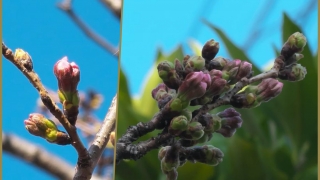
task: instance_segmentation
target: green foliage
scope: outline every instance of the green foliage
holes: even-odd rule
[[[318,52],[313,56],[307,43],[302,53],[305,57],[299,61],[307,70],[307,74],[305,79],[295,83],[283,81],[284,85],[282,93],[276,98],[253,109],[236,109],[241,113],[243,121],[242,127],[238,129],[235,135],[230,138],[225,138],[218,134],[214,134],[212,139],[209,143],[221,149],[225,155],[222,163],[214,167],[199,163],[193,164],[189,162],[178,169],[178,179],[216,179],[221,180],[236,179],[281,179],[285,180],[293,179],[297,180],[302,179],[307,180],[316,179],[318,174],[317,169],[317,70],[317,64]],[[154,66],[140,98],[134,99],[129,96],[125,76],[121,73],[119,94],[118,137],[121,136],[129,125],[134,125],[140,122],[147,122],[158,111],[156,101],[151,98],[151,90],[162,81],[157,75],[156,65]],[[128,179],[134,177],[137,179],[163,179],[166,177],[161,173],[160,162],[157,157],[157,151],[153,150],[141,159],[137,161],[123,162],[116,166],[116,179]],[[225,35],[223,31],[206,21],[204,22],[224,41],[219,43],[225,45],[219,47],[227,49],[231,58],[251,61],[246,55],[243,50],[238,47]],[[283,16],[283,26],[282,39],[284,43],[291,34],[297,31],[302,32],[300,28],[285,14]],[[183,59],[183,55],[182,48],[180,47],[168,55],[164,55],[159,49],[155,64],[164,60],[174,61],[174,58]],[[257,67],[253,66],[254,74],[262,72]],[[276,57],[280,50],[273,46]],[[145,139],[157,134],[157,131],[150,135],[146,135]],[[228,107],[223,106],[214,111],[220,111]],[[194,44],[191,44],[194,51],[199,52]]]

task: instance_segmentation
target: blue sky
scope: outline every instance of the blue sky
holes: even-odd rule
[[[216,26],[223,30],[225,34],[239,46],[245,48],[247,54],[254,62],[258,67],[262,67],[270,60],[275,57],[274,51],[272,47],[273,43],[278,48],[282,47],[281,39],[283,12],[287,13],[289,17],[301,26],[311,46],[313,52],[315,52],[318,46],[318,22],[317,17],[318,9],[317,0],[309,0],[305,1],[297,0],[288,1],[262,0],[259,1],[253,0],[240,1],[236,0],[214,1],[210,0],[186,1],[173,1],[165,0],[161,1],[153,0],[142,0],[138,1],[124,1],[124,14],[123,17],[121,66],[129,80],[130,91],[132,95],[138,95],[143,87],[143,83],[147,73],[152,66],[156,56],[156,49],[159,48],[163,49],[165,53],[169,53],[181,43],[186,47],[188,42],[192,39],[197,41],[201,44],[212,38],[221,43],[218,56],[228,57],[225,46],[221,42],[217,35],[201,22],[201,18],[204,18]],[[260,38],[252,38],[252,34],[256,31],[262,32]],[[185,52],[191,55],[190,49],[185,48]]]
[[[2,14],[2,38],[6,45],[12,49],[21,48],[27,51],[32,57],[35,71],[38,73],[44,85],[53,90],[57,90],[57,84],[56,79],[53,73],[53,66],[55,62],[64,56],[68,56],[69,60],[74,61],[79,65],[81,73],[81,80],[78,87],[80,91],[85,91],[92,88],[104,96],[104,101],[100,109],[94,113],[99,119],[103,119],[109,107],[111,101],[117,90],[118,63],[116,58],[97,45],[82,32],[70,19],[64,12],[57,8],[56,4],[62,1],[42,1],[38,0],[30,1],[23,1],[13,0],[11,1],[3,1]],[[60,146],[48,143],[41,138],[32,136],[25,130],[23,121],[28,118],[29,114],[36,111],[36,101],[38,97],[38,93],[35,89],[16,67],[3,58],[2,63],[2,126],[4,133],[12,133],[39,145],[48,151],[66,160],[71,164],[74,165],[77,159],[75,149],[70,146]],[[73,6],[76,13],[93,29],[103,37],[108,40],[115,46],[119,44],[120,30],[120,21],[111,13],[98,1],[74,1]],[[3,153],[2,165],[3,179],[7,180],[25,179],[27,174],[28,179],[56,179],[52,177],[25,162],[15,158],[10,155]]]

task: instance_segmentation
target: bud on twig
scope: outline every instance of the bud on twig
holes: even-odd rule
[[[159,63],[157,67],[159,76],[167,86],[168,87],[172,89],[177,89],[179,86],[181,82],[177,73],[175,69],[175,65],[168,61],[163,61]]]
[[[208,41],[207,41],[203,47],[202,50],[202,56],[206,61],[210,61],[211,60],[215,57],[219,50],[219,43],[215,41],[212,39]]]
[[[186,75],[187,74],[188,74],[194,71],[199,71],[203,69],[205,65],[205,60],[200,56],[193,56],[191,57],[186,61],[184,67]]]
[[[299,81],[304,79],[306,74],[307,74],[306,68],[302,66],[299,64],[292,64],[288,66],[287,66],[282,70],[279,72],[278,77],[283,80],[294,81]]]
[[[232,108],[229,108],[217,114],[221,119],[221,128],[216,131],[225,137],[231,137],[236,131],[236,129],[241,127],[242,123],[241,114],[236,111],[236,110]]]
[[[24,121],[25,126],[29,133],[33,134],[33,135],[41,137],[45,139],[49,142],[54,143],[61,145],[65,145],[71,143],[70,137],[65,133],[58,130],[54,122],[46,118],[42,115],[37,113],[32,113],[34,114],[30,114],[28,119]]]
[[[221,162],[224,155],[223,152],[219,149],[211,145],[205,145],[201,147],[196,147],[195,146],[194,151],[191,156],[193,159],[191,160],[195,160],[199,162],[214,166],[218,165]]]
[[[33,63],[31,57],[28,53],[21,49],[16,49],[14,56],[15,60],[16,60],[22,64],[26,69],[28,71],[32,71],[33,69]]]
[[[298,32],[292,34],[285,43],[281,51],[281,55],[284,56],[285,59],[288,59],[295,53],[303,52],[302,51],[307,42],[306,38],[302,33]]]
[[[58,86],[59,88],[58,93],[60,101],[63,104],[64,112],[67,117],[67,118],[72,125],[75,125],[76,119],[77,119],[79,102],[80,100],[79,95],[77,90],[77,86],[80,80],[80,71],[78,66],[73,62],[69,63],[67,57],[63,57],[62,59],[57,62],[54,66],[54,73],[57,78],[58,82]]]

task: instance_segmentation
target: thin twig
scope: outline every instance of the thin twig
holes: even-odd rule
[[[122,4],[122,0],[100,0],[100,2],[101,2],[114,13],[114,15],[120,19],[121,19],[121,12]]]
[[[72,179],[74,173],[74,168],[63,160],[56,156],[46,151],[38,146],[33,144],[14,135],[2,133],[2,146],[3,150],[32,164],[54,176],[59,179],[66,180]]]
[[[72,1],[68,0],[66,0],[63,2],[58,4],[58,7],[66,13],[78,26],[86,35],[103,48],[108,52],[118,57],[118,52],[117,48],[114,48],[109,42],[105,40],[88,27],[74,12],[72,9],[71,4]]]
[[[55,103],[49,95],[47,91],[41,82],[40,78],[37,74],[33,69],[26,69],[21,62],[16,59],[15,58],[13,53],[11,49],[9,49],[2,41],[2,52],[3,56],[15,65],[27,78],[30,82],[37,90],[43,103],[49,110],[59,121],[63,126],[71,138],[72,140],[72,144],[76,150],[78,154],[78,165],[85,166],[87,166],[90,159],[88,152],[82,143],[77,133],[76,128],[76,127],[71,125],[68,120],[63,113]]]
[[[74,179],[90,179],[93,171],[106,146],[109,140],[110,134],[115,128],[116,117],[117,99],[117,94],[113,99],[111,105],[105,118],[98,133],[97,133],[95,138],[92,144],[89,149],[89,153],[91,158],[91,163],[90,168],[85,168],[77,167],[76,172]]]

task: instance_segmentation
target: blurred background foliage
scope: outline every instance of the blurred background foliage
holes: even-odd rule
[[[278,179],[282,180],[293,179],[317,179],[318,172],[317,159],[317,70],[318,51],[313,55],[307,43],[302,53],[304,57],[299,63],[306,67],[307,71],[307,75],[303,81],[293,83],[285,81],[282,93],[276,98],[253,109],[237,109],[242,115],[243,123],[241,128],[237,130],[234,136],[230,138],[225,138],[219,134],[214,134],[213,139],[206,144],[211,144],[221,149],[225,155],[222,163],[214,167],[199,163],[194,164],[189,162],[178,169],[178,179],[197,179],[201,180],[210,179],[226,180],[231,179]],[[148,79],[141,96],[138,98],[131,97],[128,88],[128,84],[124,73],[120,72],[119,104],[118,111],[118,119],[117,130],[118,138],[125,133],[128,126],[137,124],[139,122],[148,122],[158,110],[156,102],[151,96],[151,91],[162,81],[158,76],[156,66],[160,61],[167,60],[173,61],[177,58],[181,61],[185,55],[181,45],[169,54],[165,54],[158,48],[154,68],[149,74]],[[137,179],[165,179],[160,167],[160,162],[157,157],[158,150],[153,150],[138,161],[124,161],[116,165],[116,180],[132,179],[132,174]],[[220,49],[225,47],[228,51],[230,59],[238,59],[252,61],[246,56],[245,49],[241,49],[234,44],[223,31],[204,19],[205,24],[223,40],[220,42]],[[283,44],[291,34],[298,31],[303,33],[300,28],[285,14],[283,14],[282,35]],[[201,47],[195,43],[191,42],[190,47],[193,51],[195,55],[200,55]],[[158,134],[161,131],[156,131],[141,138],[142,141]],[[213,110],[214,114],[228,107],[227,105]],[[254,75],[263,72],[253,65]],[[274,48],[274,57],[276,57],[280,49]]]

